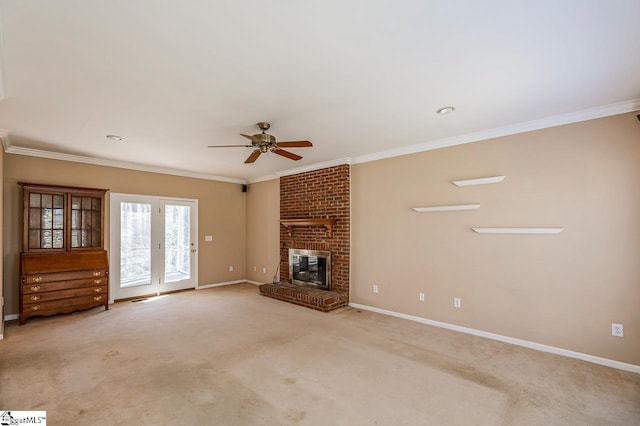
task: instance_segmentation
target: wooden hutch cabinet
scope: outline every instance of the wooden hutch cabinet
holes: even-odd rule
[[[24,211],[23,252],[21,256],[21,273],[19,294],[20,326],[31,316],[45,316],[102,306],[108,309],[108,258],[104,246],[104,202],[106,190],[100,189],[55,186],[27,183],[20,183],[23,189]]]

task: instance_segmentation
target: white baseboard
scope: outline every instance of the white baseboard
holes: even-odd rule
[[[9,321],[19,319],[19,314],[8,314],[4,316],[4,321]]]
[[[582,353],[537,343],[525,340],[510,337],[447,323],[396,312],[383,309],[355,303],[348,303],[351,307],[409,320],[429,325],[478,336],[511,344],[521,346],[540,351],[577,359],[609,367],[640,374],[640,365],[636,365],[608,359]]]
[[[245,280],[245,282],[256,285],[262,285],[266,283],[260,282],[249,280]]]
[[[236,284],[243,283],[247,282],[247,280],[243,279],[239,280],[231,281],[227,282],[215,283],[196,287],[196,290],[200,290],[210,288],[224,286]]]

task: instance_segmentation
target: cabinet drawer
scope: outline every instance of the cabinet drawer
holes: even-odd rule
[[[95,278],[93,279],[106,278],[108,275],[108,271],[104,269],[99,270],[87,270],[66,272],[42,274],[24,275],[22,277],[22,284],[40,284],[50,282],[62,281],[78,279],[86,279]]]
[[[90,296],[107,295],[108,292],[107,285],[99,286],[84,287],[65,290],[34,293],[23,295],[23,304],[35,304],[53,300],[57,300],[85,296]]]
[[[57,311],[63,308],[78,306],[98,306],[106,303],[108,298],[106,294],[101,294],[94,296],[87,296],[57,300],[34,303],[23,306],[23,313],[28,315],[37,313],[41,314],[47,311]]]
[[[97,286],[108,285],[108,278],[93,278],[95,279],[72,280],[68,281],[44,283],[24,284],[22,286],[22,291],[24,295],[30,294],[64,290],[85,287],[93,287]]]

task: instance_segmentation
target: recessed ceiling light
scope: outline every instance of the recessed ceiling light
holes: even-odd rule
[[[111,134],[106,136],[107,138],[113,141],[119,141],[123,140],[123,137],[116,135]]]
[[[438,114],[445,115],[453,112],[454,110],[455,112],[455,107],[451,106],[446,106],[441,108],[436,111]]]

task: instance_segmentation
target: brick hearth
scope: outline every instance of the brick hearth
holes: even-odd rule
[[[348,296],[347,294],[317,289],[284,282],[272,284],[264,284],[260,286],[260,294],[264,296],[292,303],[324,312],[326,312],[348,305]]]
[[[281,225],[280,232],[281,257],[280,272],[280,284],[262,284],[260,291],[262,295],[327,312],[349,303],[350,231],[350,165],[342,165],[286,176],[280,177],[280,220],[290,219],[335,218],[335,223],[332,227],[332,237],[328,236],[327,229],[322,226],[296,226],[292,228],[292,235],[288,234],[286,227]],[[289,275],[288,248],[331,251],[331,285],[329,291],[291,284]]]

